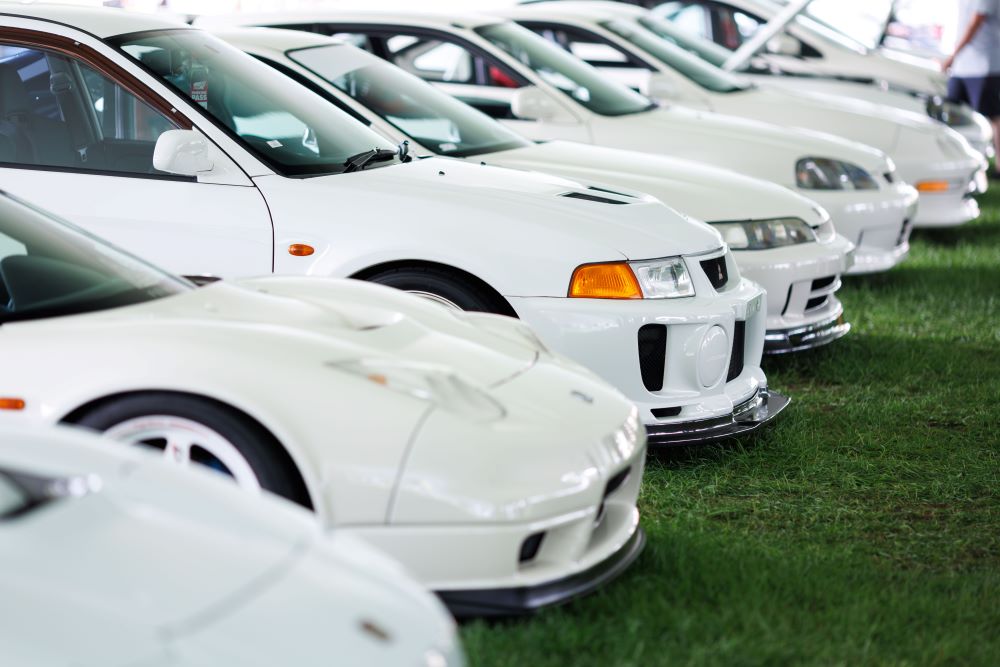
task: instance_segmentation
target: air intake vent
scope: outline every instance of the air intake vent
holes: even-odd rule
[[[628,467],[615,475],[608,481],[595,519],[595,524],[599,524],[604,516],[606,508],[606,499],[617,490],[624,485],[629,476],[632,468]]]
[[[735,324],[733,346],[729,369],[727,375],[727,382],[731,381],[738,377],[742,373],[744,364],[745,334],[746,323],[738,320]]]
[[[679,406],[666,408],[656,408],[651,410],[651,414],[658,419],[661,419],[678,416],[683,409]]]
[[[713,287],[717,290],[721,289],[728,281],[728,272],[725,255],[719,257],[702,261],[701,265]]]
[[[836,280],[836,276],[827,277],[816,279],[812,282],[811,288],[813,291],[825,288],[833,285]]]
[[[528,536],[523,542],[520,549],[519,558],[519,562],[523,564],[532,560],[537,556],[546,532],[542,531]]]
[[[600,196],[577,192],[571,192],[560,195],[560,196],[567,198],[577,199],[599,203],[615,205],[624,205],[628,204],[625,202]]]
[[[828,298],[827,294],[822,296],[815,297],[808,300],[806,304],[805,310],[807,311],[819,308],[827,304]]]
[[[659,324],[647,324],[640,328],[638,334],[638,353],[641,376],[644,385],[648,391],[654,392],[662,390],[665,371],[665,360],[667,332],[667,326]]]
[[[894,176],[892,172],[884,172],[884,177],[887,182],[887,183],[892,184],[895,182]]]
[[[635,195],[632,195],[594,186],[588,186],[588,190],[610,194],[631,199],[636,199]]]

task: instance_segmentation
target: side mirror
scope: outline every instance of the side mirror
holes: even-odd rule
[[[672,76],[661,72],[650,73],[646,95],[654,99],[663,99],[667,100],[678,99],[681,97],[680,91],[675,84]]]
[[[567,120],[567,115],[564,109],[553,100],[548,93],[534,86],[524,86],[515,92],[511,101],[511,111],[516,118],[526,120],[556,121]]]
[[[168,130],[160,135],[155,145],[153,156],[153,165],[157,170],[168,173],[185,176],[193,176],[212,171],[214,165],[209,155],[209,144],[207,139],[199,133],[193,130]]]
[[[767,52],[776,55],[780,55],[796,57],[800,56],[802,51],[802,46],[798,39],[785,33],[780,33],[769,39],[767,43],[766,48]]]

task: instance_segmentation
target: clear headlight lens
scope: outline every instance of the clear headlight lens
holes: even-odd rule
[[[588,264],[577,267],[572,276],[568,296],[580,298],[633,299],[652,298],[677,298],[694,296],[695,292],[685,264],[681,257],[670,257],[661,259],[631,262],[615,262]]]
[[[975,120],[971,108],[945,100],[939,96],[932,96],[927,99],[926,106],[928,116],[952,127],[960,127],[969,126],[975,124]]]
[[[331,362],[327,364],[331,368],[356,375],[383,387],[433,404],[448,411],[474,421],[489,422],[502,418],[505,414],[504,408],[483,389],[457,375],[449,368],[432,364],[378,359],[362,359],[339,362]]]
[[[805,189],[820,190],[873,190],[878,189],[878,185],[874,178],[864,169],[853,164],[829,158],[808,157],[798,160],[796,167],[796,180],[798,187]]]
[[[678,298],[694,296],[694,290],[690,275],[682,258],[678,257],[660,259],[630,263],[643,292],[644,298]]]
[[[817,238],[812,228],[802,220],[797,218],[781,218],[767,220],[712,223],[732,250],[760,250],[801,244],[816,241]]]

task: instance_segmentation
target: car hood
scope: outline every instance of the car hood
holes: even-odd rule
[[[610,192],[600,184],[586,184],[542,173],[471,163],[465,160],[434,157],[418,160],[408,164],[356,173],[310,179],[317,186],[350,193],[350,197],[330,194],[346,205],[350,199],[362,202],[366,217],[399,216],[402,210],[408,218],[438,218],[460,220],[464,226],[474,226],[475,233],[490,234],[498,229],[519,245],[528,237],[534,246],[551,247],[550,252],[564,254],[567,248],[584,247],[591,253],[603,253],[605,260],[613,259],[611,252],[628,259],[645,259],[682,254],[690,254],[720,247],[715,239],[657,200],[647,195],[618,188]]]
[[[531,368],[538,356],[538,348],[527,336],[497,334],[497,328],[478,325],[477,317],[454,312],[437,304],[390,288],[354,280],[288,277],[266,277],[212,284],[177,295],[134,306],[88,314],[5,326],[11,344],[16,344],[15,336],[38,337],[43,328],[59,338],[99,337],[110,327],[120,334],[131,327],[141,337],[160,336],[166,344],[185,342],[227,350],[237,340],[246,358],[253,358],[254,350],[278,358],[303,358],[313,355],[326,364],[362,359],[389,359],[436,364],[459,370],[468,379],[489,387]]]
[[[733,171],[688,160],[564,141],[550,141],[512,150],[493,153],[483,158],[492,164],[544,171],[582,180],[596,180],[649,193],[674,208],[698,219],[710,222],[785,217],[798,217],[813,225],[822,224],[826,218],[816,203],[774,183],[742,175]],[[713,234],[703,242],[718,247],[722,242],[716,231],[707,225],[695,223],[700,234]]]
[[[853,163],[875,173],[886,170],[887,160],[885,154],[875,148],[827,134],[798,128],[788,129],[767,123],[714,113],[673,106],[627,116],[604,118],[594,124],[595,144],[659,153],[705,162],[794,187],[795,163],[805,156],[827,157]]]

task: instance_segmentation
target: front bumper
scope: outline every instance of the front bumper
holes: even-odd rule
[[[616,552],[603,561],[583,571],[555,580],[536,585],[504,589],[451,590],[436,593],[456,618],[510,616],[530,614],[542,608],[565,603],[595,591],[620,575],[639,557],[645,545],[645,532],[638,527],[628,541]]]
[[[905,259],[909,250],[908,242],[909,228],[907,223],[913,221],[919,213],[918,194],[914,188],[898,182],[874,191],[822,191],[798,190],[799,193],[812,199],[823,206],[831,214],[837,232],[856,245],[854,264],[847,271],[847,275],[888,270]]]
[[[980,214],[980,207],[974,196],[987,192],[988,186],[987,170],[988,164],[984,158],[981,163],[974,168],[963,167],[960,171],[953,170],[941,172],[926,180],[937,180],[950,182],[950,188],[942,192],[924,192],[920,194],[918,211],[912,222],[915,228],[934,228],[958,226],[976,219]],[[922,180],[914,177],[914,183]]]
[[[520,319],[527,323],[550,349],[579,362],[614,386],[639,408],[642,423],[684,422],[725,416],[767,383],[760,365],[763,350],[767,305],[765,291],[748,280],[736,280],[724,290],[715,292],[705,277],[688,267],[697,282],[695,297],[666,300],[645,299],[614,301],[596,299],[507,297]],[[660,336],[647,346],[643,334],[651,331]],[[731,276],[738,271],[733,263]]]
[[[837,315],[820,322],[792,329],[768,331],[765,338],[765,354],[777,355],[813,349],[830,343],[846,335],[851,330],[851,324],[844,321],[842,307]]]
[[[792,399],[776,392],[762,389],[752,398],[736,407],[731,414],[717,418],[684,423],[647,425],[647,442],[649,447],[658,447],[700,444],[719,441],[751,433],[771,422],[787,407]]]

